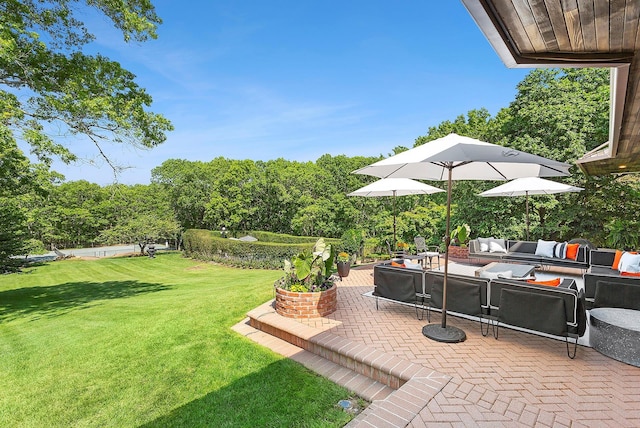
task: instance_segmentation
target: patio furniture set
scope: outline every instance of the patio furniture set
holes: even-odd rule
[[[640,367],[640,274],[634,275],[613,267],[624,252],[615,250],[590,248],[589,243],[578,243],[569,250],[571,257],[566,259],[566,243],[535,242],[527,241],[499,240],[491,239],[482,243],[477,239],[470,242],[470,257],[486,260],[495,260],[475,270],[473,275],[448,274],[446,311],[479,318],[483,336],[491,327],[497,340],[500,325],[514,327],[564,338],[569,358],[575,358],[578,338],[586,333],[587,317],[590,321],[590,345],[604,355]],[[396,261],[374,266],[374,297],[379,298],[415,305],[417,318],[426,310],[429,318],[431,310],[440,310],[443,306],[443,273],[438,271],[406,268]],[[533,283],[536,269],[547,269],[552,266],[577,268],[583,271],[584,289],[579,289],[574,279],[558,279],[557,284]],[[538,248],[551,247],[551,258],[547,253],[543,256]],[[640,254],[632,260],[640,268]],[[573,350],[569,349],[569,339],[575,340]],[[486,251],[485,244],[495,251]],[[497,244],[503,244],[499,250]]]
[[[500,278],[498,274],[494,278],[447,274],[447,311],[479,318],[482,335],[486,336],[491,328],[497,340],[500,325],[509,325],[552,335],[564,337],[567,344],[567,352],[570,358],[575,357],[578,338],[584,335],[586,328],[586,316],[583,292],[578,290],[574,280],[565,280],[560,286],[554,287],[530,283],[523,280]],[[428,319],[432,310],[443,310],[444,275],[441,271],[403,268],[385,263],[374,266],[374,294],[377,308],[379,298],[415,305],[417,318],[422,319],[421,315],[426,309]],[[569,347],[569,338],[574,340],[573,352]],[[528,270],[533,270],[535,266],[528,266]]]

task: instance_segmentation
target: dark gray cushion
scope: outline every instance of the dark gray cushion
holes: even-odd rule
[[[422,292],[422,272],[415,272],[400,268],[395,269],[391,268],[376,268],[374,270],[374,295],[403,302],[415,303],[416,299],[416,292]]]
[[[630,282],[623,282],[622,276],[620,279],[608,279],[604,276],[603,279],[598,280],[596,284],[594,300],[594,307],[613,307],[640,310],[640,283],[634,284]]]
[[[564,298],[544,294],[532,293],[504,288],[501,293],[500,302],[500,309],[498,320],[507,324],[555,335],[564,336],[567,334],[567,322],[565,314]]]
[[[611,268],[615,257],[616,251],[612,250],[600,249],[602,250],[591,250],[590,253],[591,267],[597,266],[601,266]]]
[[[447,310],[464,314],[478,316],[482,314],[482,304],[481,295],[482,287],[480,287],[478,281],[466,280],[455,277],[448,276],[447,281]],[[437,308],[442,308],[443,304],[443,276],[434,276],[431,292],[431,305]]]
[[[537,247],[537,242],[527,241],[510,241],[509,252],[512,253],[525,253],[530,255],[534,255],[536,251]]]

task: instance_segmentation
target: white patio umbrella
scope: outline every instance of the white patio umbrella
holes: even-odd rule
[[[539,176],[567,176],[570,165],[512,149],[451,133],[443,137],[377,162],[353,172],[386,178],[401,177],[419,179],[447,181],[447,208],[445,240],[446,244],[443,289],[442,325],[429,324],[424,327],[422,332],[426,337],[443,342],[460,342],[466,340],[466,334],[461,329],[446,325],[446,310],[448,263],[448,246],[450,239],[450,221],[451,185],[453,180],[509,180],[522,177]]]
[[[547,195],[571,192],[578,192],[585,189],[579,187],[544,179],[537,177],[522,177],[481,193],[480,196],[487,197],[506,197],[525,196],[526,200],[526,232],[527,240],[529,240],[529,227],[530,223],[529,214],[529,195]]]
[[[379,180],[350,193],[346,196],[378,197],[393,196],[393,248],[395,248],[396,242],[396,196],[431,194],[445,191],[444,190],[430,185],[406,178],[389,178]]]

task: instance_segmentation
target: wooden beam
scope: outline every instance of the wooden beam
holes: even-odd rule
[[[544,38],[543,37],[527,0],[512,0],[513,6],[524,28],[527,37],[533,47],[533,52],[544,52],[549,50]],[[518,38],[514,39],[518,42]]]
[[[636,41],[639,27],[638,23],[640,15],[640,5],[637,0],[628,0],[625,9],[623,37],[623,50],[628,51],[635,51],[638,47]]]
[[[595,0],[594,3],[595,25],[595,29],[596,47],[598,51],[603,52],[609,51],[610,47],[609,20],[609,0]]]
[[[561,49],[551,19],[550,12],[548,11],[544,0],[530,0],[530,7],[533,15],[542,37],[545,42],[548,51],[560,51]]]
[[[610,51],[615,52],[623,52],[623,46],[624,23],[625,7],[626,3],[625,0],[610,0],[610,22],[609,26],[610,36]]]
[[[548,15],[553,28],[554,33],[557,44],[560,51],[567,52],[571,51],[571,44],[565,23],[561,4],[556,0],[545,0],[544,2],[546,10],[548,11]],[[535,9],[536,13],[542,13],[541,8],[536,7]],[[608,30],[607,35],[608,37]]]
[[[513,5],[509,2],[505,2],[483,1],[482,3],[490,7],[488,10],[494,12],[496,20],[500,22],[499,28],[504,34],[503,39],[506,43],[511,44],[516,53],[525,52],[534,52],[536,51],[530,39],[520,16]]]
[[[582,32],[579,12],[576,0],[562,0],[563,16],[564,14],[565,23],[571,44],[571,50],[574,52],[582,52],[584,49],[583,37]]]
[[[584,51],[589,52],[597,52],[597,41],[595,36],[596,32],[595,27],[595,13],[593,0],[578,0],[578,7],[584,47]]]

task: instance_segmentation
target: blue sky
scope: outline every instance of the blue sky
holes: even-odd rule
[[[151,169],[172,158],[207,161],[217,157],[260,160],[282,158],[301,161],[315,160],[323,154],[355,156],[388,155],[396,145],[411,147],[416,138],[427,133],[428,128],[477,108],[487,108],[492,115],[513,101],[517,85],[529,70],[506,68],[459,0],[433,1],[416,0],[382,1],[313,1],[299,0],[195,1],[155,0],[156,10],[163,20],[157,40],[126,44],[105,18],[86,20],[98,38],[91,49],[106,55],[137,75],[137,82],[154,97],[153,111],[165,115],[176,126],[163,145],[149,151],[123,146],[106,147],[117,163],[132,166],[118,177],[119,183],[149,183]],[[57,163],[53,166],[69,180],[84,179],[104,185],[115,181],[111,170],[98,160],[97,167],[84,162],[68,166]],[[84,158],[96,159],[96,151],[87,143],[66,140],[71,149]]]

